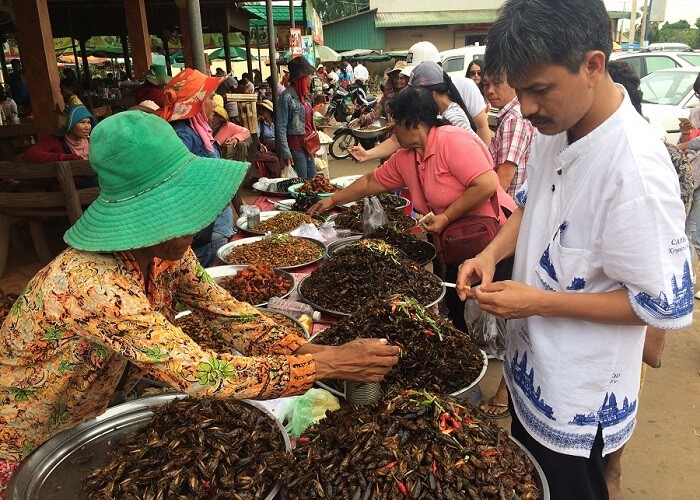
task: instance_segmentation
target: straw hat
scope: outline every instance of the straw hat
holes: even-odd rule
[[[259,106],[267,109],[272,113],[274,113],[274,109],[273,104],[271,100],[266,99],[261,101],[260,101],[256,104]]]
[[[404,61],[397,61],[395,65],[392,69],[387,72],[387,74],[389,74],[402,71],[406,67],[407,63]]]
[[[229,201],[240,185],[248,169],[248,163],[194,156],[185,146],[169,123],[154,115],[140,111],[126,111],[107,118],[95,127],[90,144],[90,161],[99,179],[100,194],[79,219],[64,235],[65,242],[80,250],[99,252],[111,252],[149,247],[176,238],[194,234],[211,223]]]
[[[227,112],[224,107],[224,100],[222,96],[217,94],[212,97],[215,105],[213,112],[217,114],[226,121],[228,121],[229,117]]]
[[[164,88],[165,100],[165,104],[159,113],[162,118],[168,121],[172,121],[184,119],[194,116],[200,112],[202,105],[203,99],[212,92],[214,92],[225,78],[209,77],[196,70],[187,68],[172,79]]]

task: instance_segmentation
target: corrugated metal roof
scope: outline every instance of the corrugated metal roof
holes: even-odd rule
[[[343,51],[362,48],[368,48],[373,50],[382,51],[385,47],[385,39],[384,30],[375,28],[375,10],[368,11],[328,24],[324,24],[324,43],[338,51]]]
[[[377,12],[375,22],[377,28],[391,28],[417,26],[430,26],[464,24],[469,24],[492,23],[497,19],[497,9],[489,9],[485,10],[434,11],[422,12]]]
[[[277,6],[273,5],[273,21],[276,23],[280,23],[285,22],[289,25],[290,17],[290,11],[289,6]],[[263,20],[267,20],[266,11],[266,5],[243,5],[242,7],[246,10],[257,16]],[[294,8],[295,22],[303,22],[303,10],[301,6],[295,6]]]

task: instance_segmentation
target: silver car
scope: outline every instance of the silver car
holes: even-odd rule
[[[652,52],[646,51],[644,52],[613,52],[610,56],[610,61],[619,60],[623,60],[629,64],[635,72],[641,78],[653,72],[664,69],[700,67],[700,52],[687,51],[677,52],[654,51]]]
[[[676,68],[657,71],[649,74],[641,79],[640,89],[643,93],[642,110],[644,115],[652,125],[665,132],[668,142],[676,143],[680,135],[679,118],[689,118],[692,110],[697,114],[700,110],[693,110],[700,105],[700,101],[694,90],[694,84],[700,73],[700,68]]]

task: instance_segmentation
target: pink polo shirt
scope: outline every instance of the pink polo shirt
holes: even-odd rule
[[[436,214],[441,214],[458,198],[462,195],[471,182],[480,175],[493,170],[492,158],[483,142],[475,135],[463,129],[452,126],[433,127],[429,132],[422,160],[413,149],[400,149],[374,171],[375,180],[387,190],[408,187],[416,211],[425,214],[431,211]],[[516,209],[516,204],[499,185],[498,190],[499,204],[512,211]],[[489,200],[471,213],[475,215],[495,216]],[[501,212],[501,220],[506,221]]]

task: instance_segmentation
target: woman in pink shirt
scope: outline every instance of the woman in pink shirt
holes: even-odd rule
[[[366,196],[408,187],[416,211],[423,214],[433,213],[422,220],[421,225],[428,233],[439,234],[451,222],[470,214],[476,215],[499,216],[502,224],[515,208],[515,202],[501,188],[488,150],[478,137],[463,129],[443,124],[438,117],[438,109],[430,91],[423,88],[409,86],[388,103],[395,121],[394,132],[401,148],[375,170],[362,177],[346,188],[319,202],[310,208],[310,213],[321,213],[336,205],[358,200]],[[463,316],[463,306],[455,294],[448,294],[447,301],[451,319],[459,327],[466,328]],[[444,276],[446,280],[455,279],[457,266],[445,266]],[[498,194],[500,213],[496,215],[489,201],[494,192]]]
[[[234,146],[238,143],[246,140],[251,137],[250,131],[243,127],[235,124],[229,121],[228,114],[224,108],[224,103],[222,95],[215,94],[212,99],[215,104],[212,115],[209,122],[215,141],[221,146]]]

